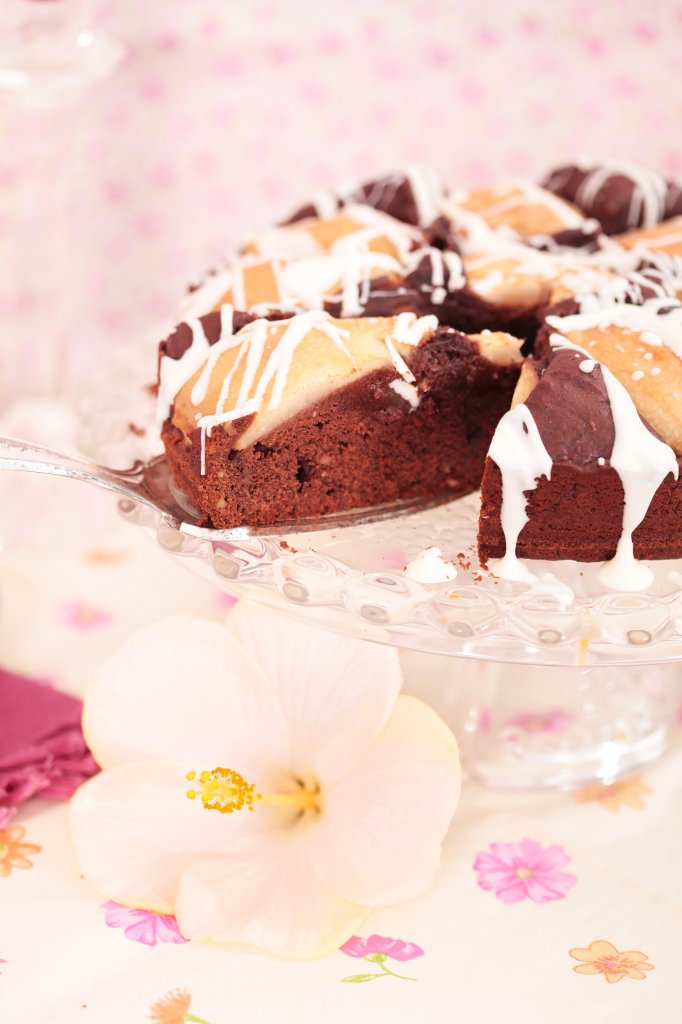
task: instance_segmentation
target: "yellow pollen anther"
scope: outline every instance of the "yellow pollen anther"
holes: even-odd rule
[[[246,806],[249,810],[253,811],[253,803],[257,796],[255,792],[255,784],[250,784],[238,773],[230,769],[218,767],[210,771],[202,771],[197,779],[197,773],[193,771],[189,772],[186,777],[188,781],[198,780],[200,789],[189,789],[186,794],[189,799],[195,799],[198,795],[205,809],[218,810],[222,814],[240,810]]]
[[[300,783],[298,789],[292,792],[283,794],[263,794],[255,792],[255,784],[250,784],[235,770],[217,767],[210,771],[204,770],[198,774],[194,771],[187,772],[186,780],[198,783],[198,788],[191,788],[186,791],[187,797],[192,800],[199,798],[204,808],[210,810],[216,810],[223,814],[241,810],[246,807],[253,812],[254,802],[258,801],[265,805],[292,809],[303,812],[320,810],[320,797],[319,788],[309,788]]]

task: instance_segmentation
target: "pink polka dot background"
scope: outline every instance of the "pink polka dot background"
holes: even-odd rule
[[[183,289],[258,227],[282,216],[317,187],[396,168],[408,160],[430,163],[448,184],[471,184],[522,175],[537,178],[555,161],[584,156],[619,156],[640,160],[673,176],[682,176],[682,90],[679,71],[682,6],[669,0],[540,3],[529,0],[403,0],[369,3],[364,0],[252,0],[230,3],[213,0],[114,0],[94,4],[96,24],[120,38],[129,52],[113,76],[58,109],[26,109],[0,97],[0,231],[1,401],[14,392],[49,385],[51,373],[27,375],[26,366],[57,352],[62,386],[80,386],[119,344],[160,331],[171,320]]]

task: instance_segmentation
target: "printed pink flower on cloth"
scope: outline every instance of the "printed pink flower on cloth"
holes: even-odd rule
[[[537,842],[525,838],[519,843],[492,843],[487,851],[478,852],[472,868],[478,873],[478,885],[486,891],[493,892],[504,903],[510,904],[529,899],[537,903],[545,903],[564,898],[567,892],[577,881],[576,875],[560,870],[570,862],[570,856],[558,845],[543,847]]]
[[[183,943],[187,941],[180,932],[174,916],[154,913],[149,911],[126,907],[112,901],[108,901],[101,906],[105,911],[105,923],[112,928],[123,928],[125,936],[130,940],[150,946],[154,946],[160,943]]]
[[[416,978],[397,973],[390,968],[386,962],[389,958],[401,961],[408,961],[424,955],[423,949],[415,944],[374,934],[364,938],[355,935],[339,949],[351,957],[363,959],[379,970],[350,975],[340,980],[345,983],[368,983],[382,978],[391,977],[406,981],[416,981]]]
[[[431,884],[439,863],[442,842],[459,799],[460,773],[456,742],[449,729],[425,703],[399,694],[402,679],[396,650],[334,635],[242,601],[230,611],[225,626],[193,617],[173,618],[139,631],[112,657],[85,696],[84,731],[102,772],[79,789],[71,805],[72,836],[82,872],[107,898],[130,907],[176,917],[180,933],[189,939],[247,943],[285,956],[308,957],[335,950],[357,931],[371,909],[415,898]]]
[[[373,934],[365,938],[353,936],[339,949],[345,954],[352,957],[363,958],[371,954],[382,953],[394,960],[407,961],[424,955],[424,950],[419,946],[413,943],[403,941],[398,939],[388,938]]]
[[[69,602],[60,609],[60,617],[63,623],[77,630],[88,631],[107,625],[112,621],[112,616],[107,610],[80,602]]]

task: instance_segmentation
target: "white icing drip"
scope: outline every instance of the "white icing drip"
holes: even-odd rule
[[[251,242],[251,246],[261,259],[302,259],[329,254],[365,253],[369,251],[370,244],[380,238],[386,238],[395,249],[401,260],[422,241],[421,233],[415,228],[368,206],[359,204],[347,206],[337,214],[357,224],[357,228],[339,236],[327,248],[318,242],[310,229],[310,221],[303,220],[287,226],[268,229]]]
[[[231,349],[237,349],[231,368],[222,381],[219,395],[213,414],[196,414],[196,423],[201,432],[202,457],[202,476],[205,471],[206,440],[215,426],[259,413],[263,407],[268,388],[272,385],[266,408],[275,410],[282,402],[295,350],[312,330],[322,331],[332,343],[349,361],[353,369],[357,368],[354,358],[344,343],[350,333],[332,322],[328,314],[320,311],[312,311],[275,324],[263,319],[253,321],[235,335],[226,332],[213,347],[209,346],[198,321],[193,324],[193,342],[188,351],[195,349],[202,354],[205,364],[192,389],[190,399],[196,405],[205,399],[213,372],[221,355]],[[417,318],[415,314],[407,312],[395,317],[393,334],[384,338],[388,356],[402,379],[391,383],[392,389],[415,409],[421,400],[413,375],[395,344],[415,347],[437,330],[439,321],[433,315]],[[237,397],[232,408],[224,411],[235,375],[243,366],[243,373]],[[283,327],[283,332],[262,366],[268,335]],[[175,395],[199,368],[193,359],[183,380],[174,379]],[[232,307],[225,307],[221,312],[222,331],[232,331]]]
[[[430,547],[420,552],[405,568],[405,575],[415,582],[425,584],[436,584],[444,582],[449,582],[455,579],[457,575],[457,571],[453,563],[442,558],[441,549],[437,547]]]
[[[208,275],[206,279],[202,284],[187,295],[180,306],[179,317],[181,321],[186,322],[191,318],[204,315],[216,307],[232,286],[232,271],[228,269],[223,269]]]
[[[596,361],[592,359],[585,359],[578,364],[578,368],[583,372],[587,373],[591,373],[594,369],[596,365]]]
[[[599,363],[610,406],[615,434],[613,449],[610,456],[610,465],[620,476],[624,493],[623,527],[614,558],[602,565],[597,574],[599,581],[616,590],[645,590],[653,581],[653,572],[634,558],[633,533],[645,517],[655,494],[669,473],[678,478],[679,468],[675,454],[671,448],[655,436],[644,424],[628,391],[604,364]],[[553,350],[567,349],[577,351],[589,359],[589,354],[559,333],[550,336],[550,344]],[[574,318],[547,318],[562,323]]]
[[[316,191],[310,201],[310,205],[314,208],[316,216],[325,219],[329,219],[333,217],[337,214],[339,207],[339,201],[336,194],[331,189],[321,189]]]
[[[445,280],[445,266],[442,254],[439,250],[433,249],[430,254],[431,274],[431,283],[432,294],[431,298],[434,304],[439,305],[443,303],[447,293],[444,286]]]
[[[461,258],[456,252],[444,251],[441,256],[448,271],[448,290],[451,292],[463,288],[466,284],[466,279]]]
[[[629,394],[603,364],[602,372],[611,408],[615,430],[615,440],[609,463],[620,475],[624,491],[623,528],[614,558],[602,565],[597,574],[599,581],[613,589],[641,590],[650,586],[654,578],[653,572],[646,566],[635,560],[632,534],[644,519],[655,494],[669,473],[678,478],[679,468],[675,455],[671,448],[653,435],[643,423]]]
[[[535,489],[541,476],[551,479],[552,461],[545,447],[532,414],[526,405],[519,404],[504,415],[498,424],[488,454],[498,466],[502,476],[502,494],[501,523],[506,545],[505,555],[492,568],[493,573],[503,579],[530,582],[536,578],[516,556],[516,546],[520,533],[528,519],[526,512],[526,492]]]
[[[442,196],[442,191],[435,176],[429,167],[418,165],[409,165],[404,172],[405,176],[409,182],[416,207],[418,224],[424,227],[432,222],[439,216],[439,206]]]
[[[417,216],[417,223],[421,226],[425,226],[433,222],[439,215],[442,191],[435,175],[429,167],[415,164],[375,182],[366,197],[365,202],[371,206],[389,206],[403,180],[408,182],[414,202]],[[356,185],[340,193],[343,198],[352,198],[359,200],[361,186]]]
[[[349,336],[349,332],[338,328],[330,322],[330,318],[326,314],[313,311],[297,316],[286,322],[287,326],[278,343],[270,355],[262,372],[256,390],[255,397],[259,410],[262,405],[265,393],[272,380],[273,385],[268,407],[272,409],[277,408],[281,402],[289,371],[295,351],[312,330],[318,330],[325,334],[329,339],[347,358],[354,365],[353,358],[343,342],[343,338]]]
[[[281,289],[282,299],[281,308],[322,308],[326,302],[338,301],[340,287],[343,316],[359,315],[364,307],[363,296],[369,287],[372,277],[379,275],[401,274],[401,263],[389,254],[370,252],[341,254],[330,254],[310,259],[294,261],[283,266],[281,270]],[[268,303],[267,308],[273,308],[273,304]]]
[[[191,394],[192,404],[199,405],[205,399],[212,371],[217,361],[224,352],[238,344],[233,334],[233,307],[227,303],[220,311],[221,321],[220,337],[216,343],[210,347],[208,356],[201,373],[194,385]],[[196,341],[193,335],[192,345]]]
[[[250,330],[246,331],[246,338],[241,331],[240,340],[241,348],[230,373],[225,377],[216,411],[222,412],[229,393],[230,384],[237,367],[246,350],[246,365],[236,403],[237,408],[243,407],[254,384],[269,331],[268,322],[264,320],[259,320],[254,322]]]
[[[563,317],[549,316],[547,320],[551,327],[565,335],[575,331],[580,332],[614,325],[637,333],[642,336],[646,331],[661,339],[682,360],[682,305],[669,298],[657,298],[649,300],[642,305],[617,305],[571,316]],[[661,310],[671,310],[662,314]]]
[[[606,461],[605,458],[600,456],[599,458],[598,456],[597,462],[599,466],[604,466]]]

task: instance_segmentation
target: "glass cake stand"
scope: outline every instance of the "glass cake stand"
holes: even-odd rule
[[[596,567],[572,562],[529,562],[539,580],[532,585],[503,582],[481,568],[475,556],[479,495],[413,513],[408,506],[326,517],[268,529],[207,530],[171,519],[130,499],[119,502],[124,518],[149,530],[163,549],[231,595],[271,605],[320,627],[400,648],[407,690],[427,700],[448,722],[458,736],[468,774],[490,785],[510,787],[570,787],[597,780],[611,782],[663,753],[680,712],[682,674],[677,663],[682,657],[682,561],[652,563],[656,581],[647,593],[614,593],[597,582]],[[405,568],[420,552],[437,546],[458,572],[450,582],[418,583]],[[162,458],[156,462],[159,491],[168,489],[181,510],[177,519],[196,513],[185,496],[174,487]]]
[[[682,642],[682,561],[653,562],[654,583],[644,594],[607,591],[596,579],[596,566],[570,562],[529,562],[537,578],[533,584],[504,582],[479,566],[476,555],[478,495],[420,510],[407,503],[261,528],[242,527],[221,531],[202,528],[196,511],[172,482],[164,456],[138,461],[132,469],[119,472],[20,442],[0,439],[0,466],[63,475],[118,491],[120,510],[125,519],[147,531],[166,552],[231,595],[271,605],[312,625],[401,649],[407,690],[427,700],[449,723],[458,737],[469,774],[492,785],[513,787],[574,786],[595,780],[610,782],[661,755],[680,713]],[[419,583],[410,565],[421,552],[438,547],[454,579]],[[116,458],[124,458],[125,433]]]

